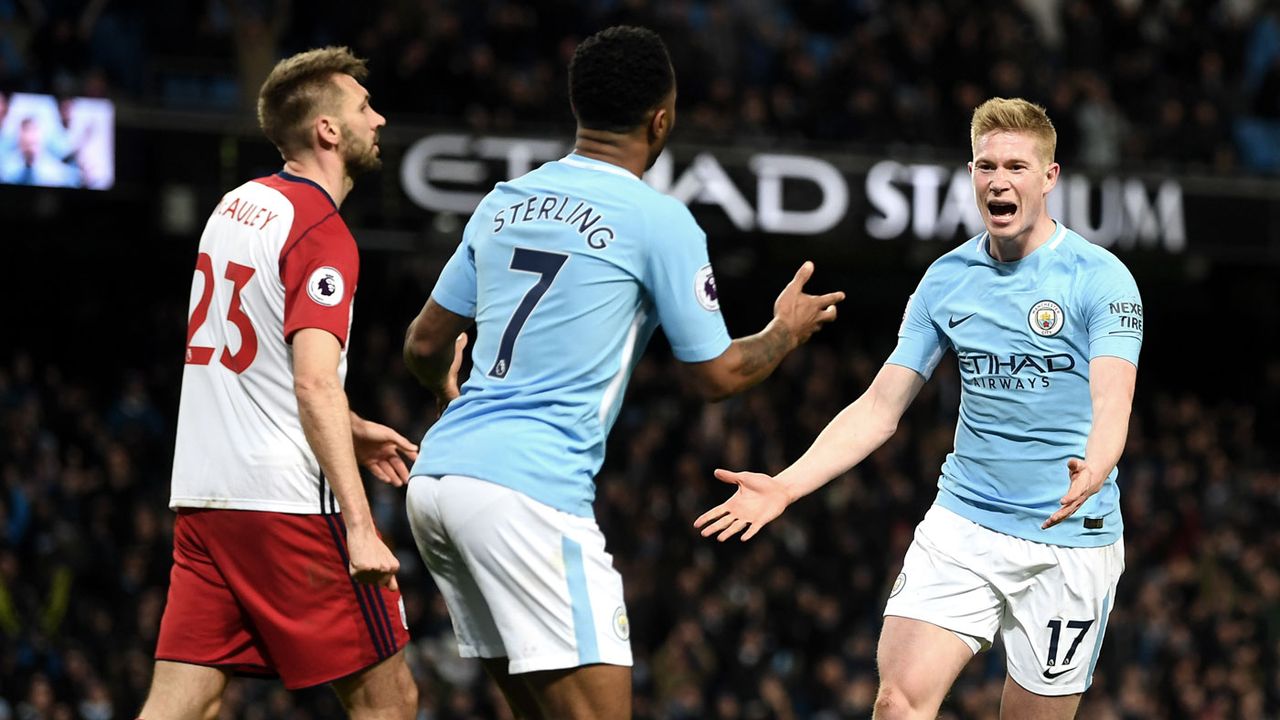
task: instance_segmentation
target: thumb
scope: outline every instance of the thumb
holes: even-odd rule
[[[1085,463],[1082,459],[1076,458],[1069,458],[1068,463],[1067,463],[1069,472],[1073,473],[1077,473],[1084,469]]]
[[[730,484],[738,485],[739,483],[738,477],[740,473],[718,468],[714,472],[714,476],[723,482]]]
[[[464,332],[459,335],[455,342],[455,352],[460,354],[464,350],[468,343],[468,335]]]
[[[393,592],[399,592],[399,589],[397,580],[396,575],[392,574],[388,575],[388,579],[386,583],[386,587]]]

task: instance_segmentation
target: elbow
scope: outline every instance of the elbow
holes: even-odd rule
[[[875,447],[880,447],[895,435],[900,425],[901,413],[892,412],[881,406],[873,405],[872,411],[865,422],[865,427],[875,440]]]
[[[321,373],[296,373],[293,384],[295,394],[301,402],[311,398],[321,396],[339,387],[336,376],[331,376]]]
[[[428,342],[409,338],[405,342],[403,350],[403,356],[406,364],[412,367],[429,359],[436,349],[433,344]]]
[[[717,403],[725,400],[738,393],[740,389],[722,377],[707,374],[685,375],[683,385],[686,394],[706,403]]]
[[[897,432],[898,426],[898,422],[895,420],[885,420],[880,423],[878,430],[880,434],[880,445],[886,442]]]
[[[414,332],[415,326],[411,325],[406,335],[403,348],[403,356],[405,361],[411,368],[415,365],[429,361],[441,351],[441,347],[439,343],[430,338]]]
[[[681,363],[678,376],[685,393],[704,402],[715,403],[725,400],[751,387],[755,382],[745,375],[731,344],[730,350],[715,359],[694,363]]]

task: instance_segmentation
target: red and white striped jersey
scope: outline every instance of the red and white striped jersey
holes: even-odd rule
[[[170,502],[170,507],[238,509],[304,514],[332,512],[338,509],[304,434],[293,385],[292,335],[302,328],[321,328],[334,334],[343,345],[338,377],[346,379],[346,346],[359,268],[357,247],[334,202],[320,186],[303,178],[282,173],[248,182],[223,196],[202,233],[192,290]]]

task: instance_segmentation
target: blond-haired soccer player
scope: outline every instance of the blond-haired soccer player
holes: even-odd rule
[[[346,347],[359,266],[356,242],[337,211],[358,175],[379,167],[378,133],[386,120],[374,110],[361,83],[367,68],[345,48],[325,48],[294,55],[275,66],[259,92],[259,122],[286,162],[281,173],[249,181],[224,195],[208,221],[200,241],[191,301],[170,502],[177,512],[170,589],[158,639],[153,683],[141,716],[147,720],[215,718],[230,675],[279,676],[288,689],[331,683],[351,717],[407,720],[416,714],[416,687],[403,658],[408,636],[395,576],[399,564],[374,527],[356,463],[395,486],[408,481],[404,456],[416,458],[416,446],[390,428],[361,419],[349,411],[344,388]]]
[[[1056,134],[1043,108],[1022,100],[996,98],[977,108],[972,119],[970,172],[985,231],[932,263],[908,303],[896,348],[865,393],[836,417],[801,458],[776,476],[716,470],[717,478],[739,486],[734,496],[696,520],[704,536],[750,538],[794,501],[853,467],[892,436],[899,420],[948,348],[955,351],[963,384],[954,450],[942,466],[936,501],[919,525],[888,599],[878,653],[881,682],[875,709],[877,719],[933,718],[960,669],[999,632],[1004,642],[1008,673],[1002,700],[1003,718],[1071,718],[1090,684],[1124,559],[1116,467],[1125,442],[1142,336],[1142,305],[1134,280],[1118,259],[1049,217],[1045,201],[1060,176],[1054,157]]]

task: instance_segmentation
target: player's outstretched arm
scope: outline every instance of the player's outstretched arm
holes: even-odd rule
[[[474,320],[445,309],[432,299],[428,299],[421,311],[410,324],[405,337],[403,352],[404,361],[412,374],[437,398],[438,414],[442,413],[447,404],[459,395],[459,386],[457,374],[466,340],[465,331],[473,324]]]
[[[347,532],[350,572],[356,580],[371,584],[379,584],[397,590],[395,575],[399,568],[398,560],[377,535],[355,459],[350,411],[338,372],[342,349],[336,336],[325,330],[305,327],[293,335],[294,390],[297,398],[301,423],[308,442],[315,453],[321,468],[340,505]]]
[[[703,514],[693,523],[705,538],[718,533],[717,539],[722,542],[741,532],[743,541],[750,539],[766,524],[778,516],[789,504],[821,487],[860,462],[892,436],[902,415],[924,385],[924,378],[914,371],[902,366],[885,364],[862,396],[843,410],[831,421],[801,458],[775,477],[753,472],[733,472],[721,469],[714,471],[718,479],[737,486],[737,490],[729,500]]]
[[[836,305],[845,298],[843,291],[814,296],[803,292],[804,286],[814,272],[813,262],[805,261],[774,303],[774,319],[760,332],[747,337],[735,339],[720,357],[704,362],[683,364],[687,372],[686,385],[709,401],[721,400],[748,389],[765,379],[791,351],[805,342],[824,325],[837,317]]]
[[[1093,421],[1087,440],[1084,459],[1072,458],[1068,461],[1069,486],[1067,492],[1060,500],[1061,507],[1042,525],[1042,530],[1052,527],[1073,514],[1093,495],[1097,493],[1120,459],[1126,440],[1136,382],[1137,368],[1129,361],[1118,357],[1100,356],[1090,361],[1090,391]]]

